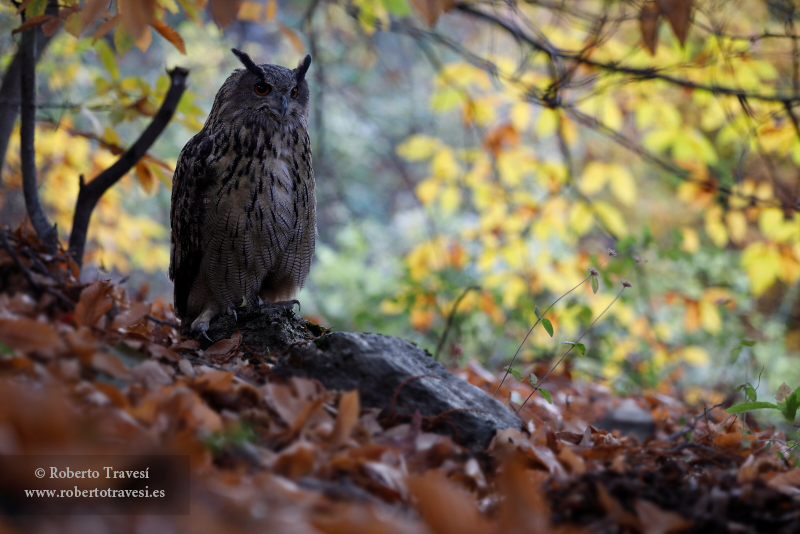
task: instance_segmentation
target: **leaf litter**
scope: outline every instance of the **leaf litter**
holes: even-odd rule
[[[45,517],[30,518],[23,524],[0,518],[3,531],[107,531],[137,527],[151,531],[270,532],[317,533],[543,533],[800,532],[800,470],[787,463],[784,434],[715,408],[705,411],[685,405],[678,394],[646,393],[629,398],[653,417],[656,431],[644,440],[593,426],[623,401],[603,386],[573,380],[567,368],[549,382],[552,404],[535,396],[519,413],[525,429],[502,429],[484,453],[473,455],[447,437],[425,432],[420,414],[402,421],[379,416],[378,410],[362,405],[357,392],[329,392],[317,381],[294,378],[285,383],[270,374],[270,354],[243,345],[240,333],[203,351],[195,341],[180,338],[172,306],[160,299],[150,303],[105,279],[81,285],[73,262],[63,254],[48,257],[32,232],[22,228],[8,235],[11,250],[0,250],[0,454],[186,454],[192,460],[190,516],[90,517],[84,522],[54,522]],[[474,359],[453,373],[492,395],[504,373],[492,373]],[[519,407],[510,399],[528,396],[530,385],[508,380],[498,393],[513,410]]]

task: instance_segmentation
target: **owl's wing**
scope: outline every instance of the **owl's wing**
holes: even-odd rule
[[[176,314],[180,319],[186,317],[189,294],[193,283],[199,273],[202,257],[201,234],[204,208],[201,195],[207,186],[208,178],[207,174],[208,168],[204,163],[212,152],[213,140],[203,130],[188,142],[180,154],[173,179],[170,221],[171,219],[171,251],[169,271],[169,277],[174,283],[174,303]]]

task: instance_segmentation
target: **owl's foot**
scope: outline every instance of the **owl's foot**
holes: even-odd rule
[[[191,334],[202,336],[209,341],[214,342],[207,334],[211,319],[215,314],[213,310],[205,309],[192,323],[190,329]]]
[[[301,307],[301,305],[299,301],[295,299],[291,299],[293,300],[280,301],[272,303],[272,305],[277,306],[285,307],[286,308],[293,309],[294,305],[298,305],[298,311],[300,311]]]

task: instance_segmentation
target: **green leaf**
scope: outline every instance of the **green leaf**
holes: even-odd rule
[[[411,14],[411,10],[407,0],[383,0],[383,3],[386,9],[391,13],[399,17],[409,16]]]
[[[552,324],[550,320],[545,318],[546,319],[542,319],[542,323],[544,327],[548,334],[549,334],[552,338],[554,333]]]
[[[577,343],[576,346],[582,355],[585,355],[586,351],[585,345],[580,343]]]
[[[755,389],[751,386],[750,386],[746,388],[746,395],[749,399],[753,401],[757,401],[757,393]]]
[[[548,390],[543,388],[539,388],[539,391],[548,403],[548,404],[552,404],[551,394]]]
[[[530,384],[535,386],[538,382],[538,379],[534,373],[530,373],[529,382]]]
[[[740,355],[742,350],[742,346],[738,346],[731,350],[731,363],[736,363]]]
[[[541,319],[541,314],[540,310],[538,306],[535,306],[534,311],[537,318],[537,319]]]
[[[793,423],[796,417],[797,411],[800,406],[800,387],[796,389],[787,397],[785,402],[778,402],[778,408],[789,423]]]
[[[737,414],[753,410],[769,408],[774,409],[781,409],[776,405],[771,403],[765,402],[747,402],[734,405],[729,408],[725,410],[726,413]]]
[[[590,279],[591,287],[594,294],[596,294],[599,288],[599,284],[598,280],[596,276],[592,275]]]
[[[742,340],[741,343],[741,345],[749,347],[751,347],[755,345],[755,341],[747,340]]]
[[[106,69],[111,75],[114,80],[118,79],[119,75],[119,71],[114,53],[110,46],[109,46],[105,40],[101,39],[94,43],[94,47],[100,60]]]
[[[7,356],[12,356],[14,355],[14,351],[9,347],[1,342],[0,343],[0,355]]]
[[[509,366],[507,366],[503,368],[506,371],[510,374],[514,376],[514,378],[518,381],[523,381],[523,378],[521,373],[519,370]]]

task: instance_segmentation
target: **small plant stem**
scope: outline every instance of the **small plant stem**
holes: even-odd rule
[[[544,312],[539,316],[534,324],[529,330],[519,346],[506,370],[506,372],[504,376],[493,395],[495,398],[507,377],[513,364],[525,343],[532,332],[549,310],[556,304],[590,279],[592,275],[591,272],[588,276],[575,286],[565,293],[563,294],[546,308]],[[608,256],[599,266],[598,268],[603,266],[609,260]]]
[[[450,330],[452,326],[457,309],[461,302],[471,290],[475,290],[477,291],[481,289],[479,286],[471,286],[466,288],[456,300],[448,317],[445,328],[438,343],[434,356],[434,360],[438,361],[439,354],[445,343]]]
[[[551,368],[541,380],[535,385],[533,390],[518,409],[517,409],[515,413],[519,413],[522,408],[546,380],[577,344],[611,307],[620,297],[626,288],[623,287],[608,306],[601,312],[583,332],[575,342],[561,357]]]

